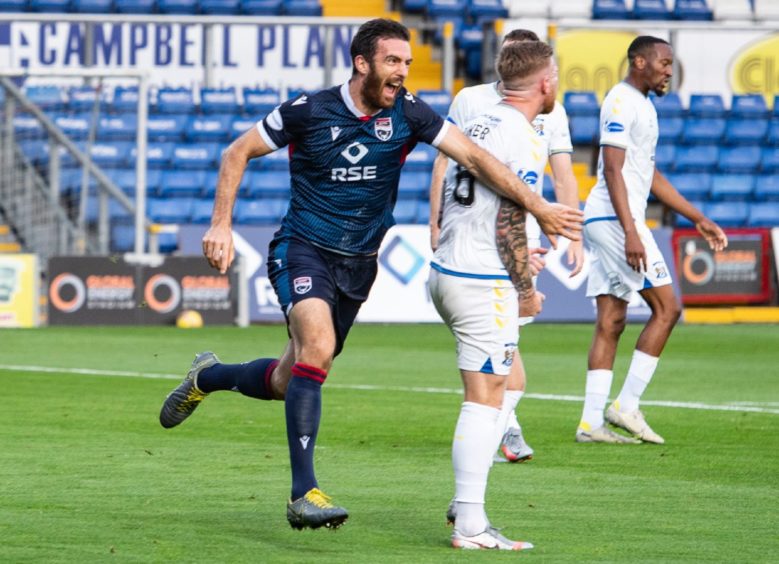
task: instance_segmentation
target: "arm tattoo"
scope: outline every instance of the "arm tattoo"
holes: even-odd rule
[[[534,290],[529,265],[529,258],[527,237],[525,228],[526,220],[526,212],[522,207],[502,197],[496,220],[496,241],[498,253],[520,297],[525,297],[532,294]]]

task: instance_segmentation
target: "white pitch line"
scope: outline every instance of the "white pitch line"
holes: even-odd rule
[[[27,365],[12,365],[0,364],[0,370],[23,372],[54,373],[117,377],[133,377],[138,378],[179,380],[183,378],[181,374],[158,373],[79,368],[50,367]],[[713,411],[728,411],[779,414],[779,409],[767,408],[760,405],[774,406],[777,402],[736,402],[729,404],[708,404],[697,402],[685,402],[644,400],[641,405]],[[367,385],[352,385],[329,383],[328,388],[368,391],[391,391],[417,393],[450,394],[462,395],[462,389],[456,388],[414,387]],[[585,399],[580,396],[567,395],[527,393],[524,398],[551,401],[581,402]]]

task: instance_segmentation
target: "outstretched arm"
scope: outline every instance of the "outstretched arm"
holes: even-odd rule
[[[232,214],[238,188],[249,160],[272,152],[272,150],[261,137],[255,126],[238,138],[223,152],[217,182],[217,188],[212,216],[211,225],[202,240],[203,252],[210,265],[224,274],[232,263],[235,255],[232,236]]]
[[[442,208],[443,186],[448,161],[448,157],[443,153],[439,151],[434,161],[429,192],[430,204],[430,211],[429,222],[431,235],[430,236],[431,247],[433,251],[437,250],[440,233],[440,226],[439,222]]]

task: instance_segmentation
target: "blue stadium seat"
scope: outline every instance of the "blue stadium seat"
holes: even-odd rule
[[[281,103],[281,100],[279,91],[272,89],[245,88],[243,90],[243,112],[247,115],[258,119],[272,111],[275,107]]]
[[[593,0],[592,15],[593,19],[628,19],[630,14],[625,4],[624,0]]]
[[[100,106],[100,94],[97,89],[86,86],[81,87],[74,87],[69,90],[68,97],[67,109],[72,112],[89,112],[93,111],[96,103]]]
[[[157,93],[157,100],[154,109],[156,112],[166,114],[190,114],[195,113],[196,108],[192,89],[182,87],[180,88],[160,88]]]
[[[686,144],[705,144],[718,143],[722,138],[725,132],[726,124],[725,119],[717,118],[694,118],[692,119],[687,119],[684,124],[682,134],[682,141]]]
[[[552,178],[549,174],[544,174],[543,178],[542,191],[542,196],[546,199],[551,202],[556,202],[556,194],[554,188],[554,182]]]
[[[26,0],[0,0],[0,12],[23,12],[27,11],[28,4]]]
[[[115,0],[115,8],[118,13],[149,14],[156,12],[156,0]]]
[[[426,197],[429,193],[431,174],[428,172],[407,172],[402,169],[398,189],[398,199],[421,199]]]
[[[412,152],[407,155],[403,170],[413,171],[418,170],[430,171],[437,154],[437,150],[433,147],[424,143],[419,143]]]
[[[761,162],[761,170],[764,172],[779,172],[779,147],[766,147],[762,149]]]
[[[705,0],[675,0],[674,11],[674,18],[682,20],[708,21],[713,19],[713,14],[710,8],[707,4]]]
[[[468,11],[471,17],[478,23],[504,18],[508,18],[509,14],[508,9],[504,6],[502,0],[469,0],[468,5]]]
[[[714,221],[722,227],[741,227],[746,225],[749,213],[749,205],[745,202],[708,202],[704,204],[704,214],[710,219]]]
[[[779,202],[761,202],[759,203],[751,203],[747,223],[748,227],[765,227],[763,228],[779,227]]]
[[[150,141],[158,142],[167,141],[179,141],[183,139],[187,123],[187,116],[181,115],[157,115],[148,117],[147,126],[147,136]]]
[[[133,216],[130,212],[115,199],[109,199],[108,204],[108,214],[110,222],[122,222],[131,221]],[[90,194],[87,201],[87,206],[85,219],[88,224],[94,224],[98,221],[99,215],[99,200],[97,195]]]
[[[249,118],[237,117],[232,120],[228,133],[228,138],[232,140],[236,139],[250,129],[256,126],[257,120]]]
[[[249,15],[266,15],[281,15],[283,10],[283,0],[241,0],[241,9],[244,14]]]
[[[191,217],[193,204],[195,200],[192,198],[151,198],[147,200],[147,213],[152,222],[156,223],[177,224],[188,223]]]
[[[452,98],[449,92],[445,90],[419,90],[416,96],[425,102],[437,113],[443,116],[447,115]]]
[[[671,144],[660,144],[656,147],[655,158],[655,165],[660,171],[665,172],[672,170],[674,164],[676,151],[675,146]]]
[[[92,116],[88,113],[74,115],[56,115],[53,121],[63,132],[66,135],[72,139],[87,139],[91,128]]]
[[[757,177],[754,193],[754,199],[760,201],[779,201],[779,173],[772,174],[761,175]]]
[[[285,171],[253,171],[248,182],[248,187],[246,191],[248,197],[253,198],[277,198],[282,199],[290,197],[291,181],[289,172]]]
[[[36,12],[47,12],[62,13],[69,12],[72,5],[70,0],[30,0],[30,10]]]
[[[283,13],[290,16],[313,17],[322,17],[322,7],[318,0],[284,0],[283,7]]]
[[[710,195],[711,199],[717,201],[746,201],[750,199],[755,185],[755,176],[751,174],[713,174]]]
[[[482,74],[482,67],[481,48],[470,48],[465,51],[465,64],[466,66],[465,71],[467,76],[472,79],[481,80]],[[464,31],[460,33],[462,35],[467,32]]]
[[[273,170],[289,171],[289,153],[288,148],[285,147],[263,156],[261,159],[257,159],[262,168]]]
[[[720,150],[718,167],[721,172],[738,173],[747,173],[754,174],[759,170],[761,162],[761,151],[759,146],[740,146],[738,147],[725,147]]]
[[[285,213],[289,202],[285,199],[273,198],[272,199],[252,200],[238,200],[235,207],[235,224],[274,225],[278,224]]]
[[[677,92],[669,92],[662,96],[652,96],[651,99],[660,118],[683,117],[686,112],[682,104],[680,96]]]
[[[635,0],[633,11],[633,15],[636,19],[645,20],[667,20],[672,19],[673,14],[664,0]]]
[[[164,14],[196,14],[198,10],[198,5],[197,0],[157,0],[157,3],[159,11]]]
[[[65,109],[67,100],[64,90],[57,86],[43,85],[38,86],[28,86],[23,90],[28,99],[45,111],[59,111]]]
[[[765,119],[754,117],[756,118],[729,119],[727,123],[724,138],[724,142],[729,145],[750,144],[759,144],[766,138],[768,131],[768,123]]]
[[[564,94],[564,106],[569,116],[599,116],[600,112],[600,106],[594,92],[584,91],[569,91]]]
[[[401,224],[411,224],[416,223],[417,211],[418,204],[416,199],[399,199],[396,203],[393,213],[396,223]]]
[[[146,190],[147,194],[156,193],[161,185],[162,171],[158,169],[147,169],[146,174]]]
[[[171,142],[167,142],[163,143],[147,143],[147,166],[155,168],[164,168],[170,166],[174,147],[175,144]],[[137,153],[137,147],[133,147],[131,154],[131,159],[135,160]]]
[[[240,0],[199,0],[200,10],[203,14],[210,15],[235,15],[240,14],[242,9]]]
[[[117,169],[111,172],[110,176],[113,182],[126,194],[130,196],[134,196],[136,189],[136,172],[134,168],[123,168],[121,169]]]
[[[688,112],[691,118],[724,118],[727,114],[722,97],[718,94],[692,94],[690,97],[690,103]]]
[[[113,0],[73,0],[72,6],[74,12],[81,13],[102,13],[106,14],[115,12]]]
[[[709,196],[712,181],[710,173],[674,173],[666,175],[669,181],[687,200],[706,200]]]
[[[415,13],[422,13],[426,8],[427,4],[427,0],[403,0],[402,7],[402,12]]]
[[[115,113],[137,112],[138,102],[138,87],[115,87],[111,101],[107,105],[108,110]]]
[[[428,0],[426,12],[428,16],[433,18],[452,17],[456,17],[463,18],[467,10],[468,0]]]
[[[38,120],[30,115],[24,114],[18,114],[13,117],[13,123],[14,135],[17,140],[22,141],[26,139],[34,139],[36,144],[40,144],[40,139],[42,138],[44,130],[43,127]]]
[[[569,121],[571,132],[571,139],[573,144],[580,145],[589,145],[597,143],[599,136],[599,130],[600,126],[598,117],[584,116],[572,116]]]
[[[218,115],[195,116],[191,117],[185,130],[185,136],[189,141],[198,142],[210,142],[227,141],[229,137],[232,120],[230,116]]]
[[[115,140],[131,141],[136,139],[137,129],[137,118],[135,114],[127,114],[125,115],[110,115],[100,118],[98,122],[97,135],[99,139],[108,141]]]
[[[240,109],[235,88],[231,87],[228,88],[202,88],[200,91],[200,109],[205,114],[236,114]]]
[[[443,27],[446,22],[451,22],[453,25],[453,34],[456,39],[462,35],[462,31],[465,25],[465,18],[463,14],[451,15],[437,16],[433,18],[434,21],[437,26],[433,41],[437,45],[441,45],[443,42]]]
[[[112,252],[120,253],[131,252],[134,248],[135,232],[134,225],[130,224],[116,224],[111,225],[110,234],[110,247]]]
[[[677,213],[674,213],[675,221],[675,226],[678,228],[693,228],[694,224],[689,220],[685,217]],[[704,202],[697,200],[690,200],[690,202],[695,208],[699,210],[703,210]]]
[[[684,126],[684,119],[680,117],[661,117],[658,119],[659,127],[659,133],[658,144],[664,144],[677,143],[680,141]]]
[[[100,167],[115,168],[127,166],[130,162],[130,155],[132,147],[132,142],[118,142],[114,143],[96,143],[91,145],[89,153],[92,161]]]
[[[730,116],[734,118],[768,118],[769,112],[763,95],[757,94],[750,94],[748,95],[733,95],[731,103]]]
[[[429,224],[430,208],[430,202],[427,200],[417,201],[417,210],[416,223],[419,224],[425,225]]]
[[[205,183],[205,171],[201,170],[167,170],[162,172],[162,179],[160,187],[157,191],[157,195],[162,198],[193,197],[200,197],[203,191]]]
[[[775,119],[771,121],[768,132],[766,138],[766,144],[772,145],[779,146],[779,120]]]
[[[478,24],[472,24],[468,25],[463,25],[455,39],[456,45],[466,53],[466,58],[472,51],[479,57],[478,61],[480,70],[481,54],[481,50],[484,39],[484,33],[482,25]]]
[[[202,197],[212,199],[215,197],[218,177],[218,170],[205,171],[204,190],[203,188]],[[239,197],[243,197],[248,194],[249,187],[253,173],[251,170],[247,170],[243,175],[238,190]]]
[[[210,197],[209,199],[198,199],[194,201],[191,214],[190,221],[196,224],[206,224],[210,223],[212,215],[214,202]]]
[[[174,146],[171,162],[172,166],[177,168],[196,169],[208,169],[216,167],[218,155],[218,148],[212,143],[193,143],[189,144],[180,144]]]

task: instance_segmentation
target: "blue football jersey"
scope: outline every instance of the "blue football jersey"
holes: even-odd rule
[[[282,223],[281,233],[304,239],[318,246],[344,254],[369,254],[377,252],[384,234],[395,223],[392,213],[396,200],[401,168],[407,155],[419,140],[437,146],[445,134],[448,124],[424,102],[402,88],[393,107],[368,117],[355,107],[346,84],[312,94],[299,96],[282,104],[256,125],[264,141],[273,149],[289,146],[292,201]]]

